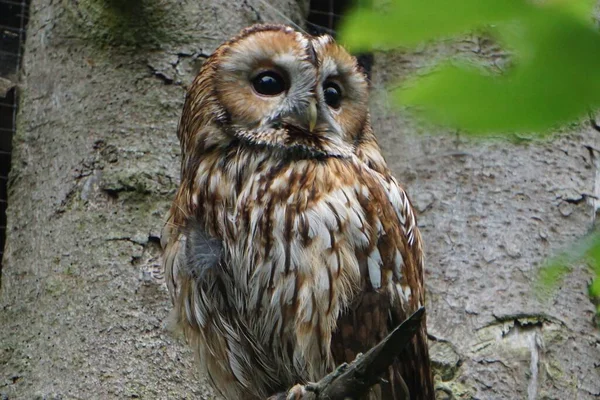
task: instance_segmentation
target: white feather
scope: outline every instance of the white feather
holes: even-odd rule
[[[402,277],[403,259],[401,252],[397,249],[396,250],[394,258],[394,274],[397,280],[401,280]]]
[[[382,262],[379,250],[376,247],[369,255],[367,262],[368,271],[369,275],[369,278],[374,289],[379,289],[381,286],[381,270]]]

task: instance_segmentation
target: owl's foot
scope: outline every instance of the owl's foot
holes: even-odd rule
[[[286,400],[304,400],[311,397],[307,397],[308,395],[312,395],[312,393],[307,391],[305,386],[303,385],[298,384],[293,387],[287,392]]]
[[[268,398],[268,400],[312,400],[316,399],[316,395],[311,389],[311,384],[305,385],[297,384],[294,386],[285,393],[282,392]]]

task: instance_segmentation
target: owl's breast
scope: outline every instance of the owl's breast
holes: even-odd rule
[[[267,169],[251,177],[238,193],[235,206],[225,211],[224,223],[228,225],[225,245],[230,271],[237,293],[235,306],[247,319],[247,324],[265,347],[277,349],[284,354],[283,364],[294,365],[298,371],[308,371],[307,380],[319,377],[333,366],[330,348],[331,335],[341,311],[346,308],[361,288],[361,271],[368,270],[368,249],[375,242],[381,224],[364,208],[369,201],[369,192],[360,181],[351,161],[332,159],[324,161],[305,160],[280,164],[273,170]],[[374,288],[382,287],[382,276],[372,275]]]

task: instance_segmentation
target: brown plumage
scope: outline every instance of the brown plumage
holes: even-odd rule
[[[368,85],[354,58],[327,36],[311,37],[279,25],[256,25],[219,47],[206,63],[189,89],[178,132],[182,150],[181,183],[163,232],[164,264],[178,324],[215,387],[228,399],[262,399],[296,385],[317,380],[338,365],[371,348],[424,302],[422,245],[413,210],[407,196],[388,170],[371,128],[368,111]],[[426,341],[425,323],[410,347],[398,359],[384,382],[371,390],[370,398],[403,399],[406,385],[413,399],[433,399],[433,388]]]

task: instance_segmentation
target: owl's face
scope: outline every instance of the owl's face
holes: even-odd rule
[[[236,38],[222,46],[216,53],[218,57],[211,63],[214,80],[213,94],[222,109],[225,131],[245,143],[296,154],[302,157],[348,156],[368,121],[367,109],[368,85],[354,58],[328,36],[313,37],[302,34],[284,26],[263,25],[249,28]]]

